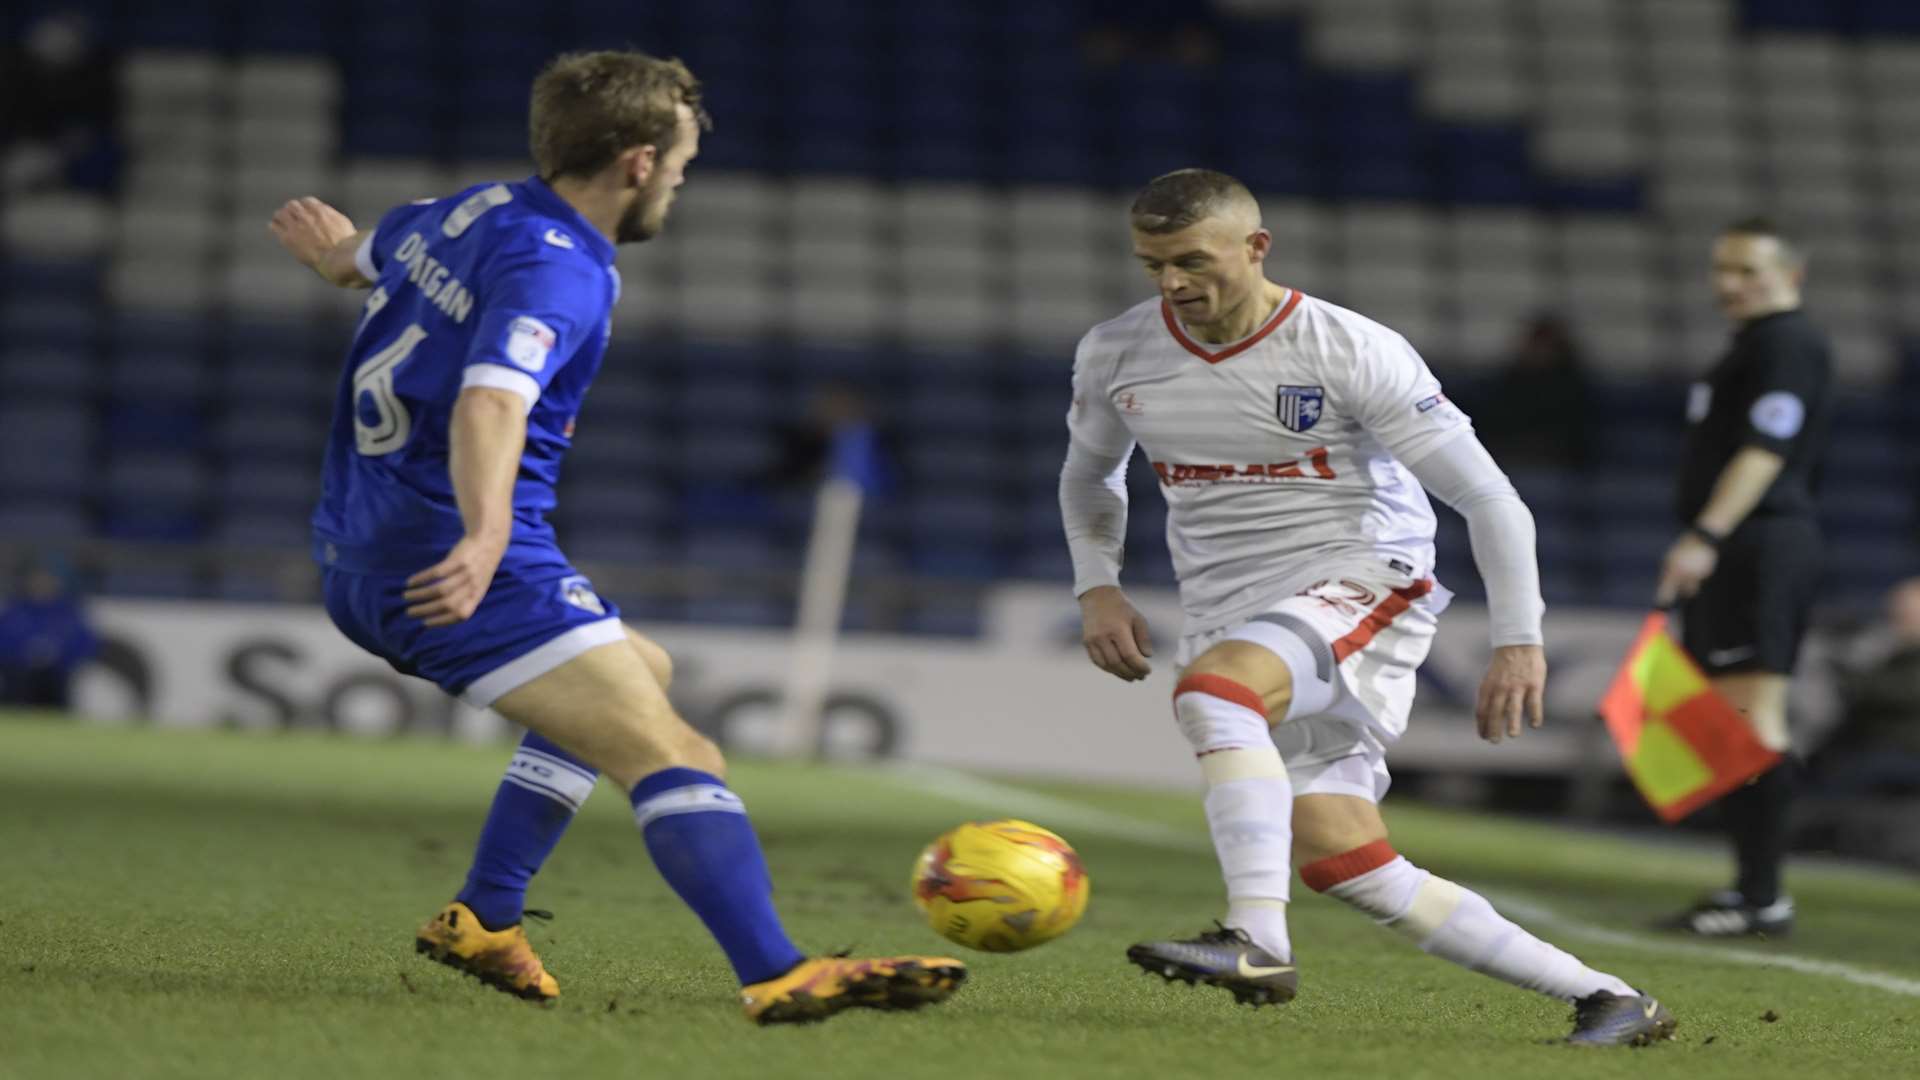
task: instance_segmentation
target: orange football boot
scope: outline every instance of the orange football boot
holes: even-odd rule
[[[960,960],[942,957],[904,956],[864,959],[833,956],[805,960],[780,977],[743,987],[739,996],[747,1017],[759,1024],[819,1022],[851,1006],[887,1010],[907,1010],[947,1000],[966,979],[966,967]]]
[[[469,907],[457,901],[450,903],[416,932],[415,950],[501,991],[529,1000],[545,1002],[555,1000],[560,993],[557,981],[547,973],[519,923],[498,931],[487,930]]]

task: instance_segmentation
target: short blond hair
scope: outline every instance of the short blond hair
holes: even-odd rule
[[[540,177],[549,181],[562,177],[588,177],[602,171],[631,146],[652,145],[664,154],[679,137],[677,105],[688,105],[702,129],[711,129],[711,120],[701,104],[701,84],[680,60],[658,58],[629,49],[566,53],[553,59],[537,76],[532,87],[529,122],[531,151]]]

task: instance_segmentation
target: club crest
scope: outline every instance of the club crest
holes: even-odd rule
[[[1282,425],[1293,432],[1305,432],[1314,427],[1321,418],[1324,400],[1323,388],[1319,386],[1278,386],[1277,390],[1276,415]]]

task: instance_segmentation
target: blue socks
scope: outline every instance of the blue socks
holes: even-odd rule
[[[757,839],[739,798],[717,777],[698,770],[675,767],[655,772],[637,783],[630,796],[638,824],[657,869],[686,904],[694,910],[723,949],[743,986],[783,975],[805,958],[785,934],[773,906],[771,879]]]
[[[544,862],[592,790],[598,772],[538,735],[529,731],[509,765],[486,820],[468,879],[456,899],[470,907],[486,928],[497,930],[521,922],[527,884]]]

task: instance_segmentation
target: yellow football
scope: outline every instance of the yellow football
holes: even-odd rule
[[[1080,920],[1089,899],[1089,879],[1077,854],[1066,840],[1049,830],[1022,820],[1005,819],[962,824],[937,838],[919,855],[912,877],[912,895],[935,931],[954,943],[988,952],[1012,952],[1031,948],[1060,936]]]

